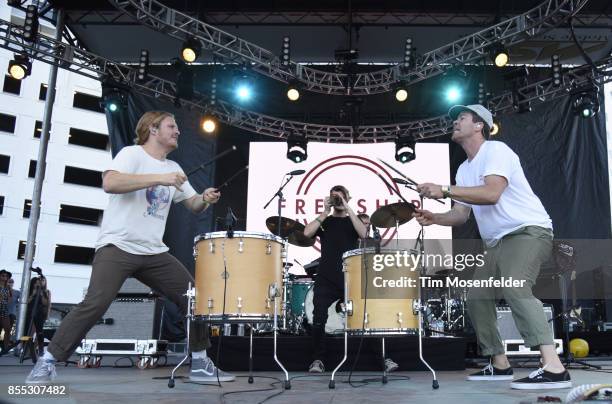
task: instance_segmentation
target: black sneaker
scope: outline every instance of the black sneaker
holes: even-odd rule
[[[512,367],[505,369],[498,369],[491,365],[493,364],[489,364],[478,372],[472,374],[467,377],[467,380],[474,381],[492,381],[509,380],[513,380],[513,371]]]
[[[515,381],[511,383],[511,388],[516,389],[530,390],[543,389],[548,389],[571,388],[572,384],[569,372],[565,370],[561,373],[553,373],[545,371],[545,366],[533,372],[527,377]]]

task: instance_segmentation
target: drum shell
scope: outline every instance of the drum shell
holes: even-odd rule
[[[231,318],[240,319],[272,319],[274,311],[273,303],[277,305],[277,313],[280,313],[280,298],[273,301],[269,298],[269,290],[272,285],[276,287],[278,297],[282,283],[282,265],[281,254],[284,246],[282,240],[275,236],[263,233],[245,232],[235,231],[233,238],[226,238],[226,232],[208,233],[195,239],[194,251],[196,275],[195,280],[195,315],[210,319],[220,317],[223,313]],[[226,295],[224,312],[223,303],[224,290]]]
[[[365,329],[374,332],[378,331],[382,333],[397,332],[418,328],[418,318],[413,312],[413,299],[407,298],[403,299],[377,298],[368,297],[366,309],[368,314]],[[361,249],[349,251],[343,255],[343,264],[347,294],[347,298],[353,311],[347,317],[347,330],[362,330],[364,315],[364,300],[362,293],[362,269],[362,260],[364,255]],[[374,254],[373,249],[368,248],[365,254],[367,264],[371,265]],[[368,279],[368,295],[370,297],[373,286],[370,279]],[[384,250],[380,253],[392,254],[396,251]],[[368,269],[369,274],[373,273]]]

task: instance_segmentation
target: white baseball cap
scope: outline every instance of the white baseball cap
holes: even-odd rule
[[[466,106],[462,105],[455,105],[449,109],[448,114],[451,118],[451,119],[455,120],[460,113],[464,111],[469,111],[477,115],[484,120],[484,121],[488,126],[490,130],[493,126],[493,122],[492,113],[487,109],[483,106],[479,104],[475,104]]]

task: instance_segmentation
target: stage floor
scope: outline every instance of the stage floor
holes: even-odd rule
[[[510,390],[508,382],[467,382],[464,377],[474,369],[438,372],[439,390],[431,390],[431,373],[422,371],[406,372],[397,372],[390,375],[388,384],[382,385],[377,372],[356,372],[352,380],[356,383],[367,378],[369,384],[354,389],[347,382],[347,372],[339,373],[334,391],[328,388],[329,374],[311,376],[304,372],[291,372],[291,389],[270,399],[265,403],[378,403],[467,403],[497,403],[535,403],[539,397],[552,396],[564,400],[570,389],[546,391],[526,391]],[[175,389],[167,388],[167,380],[153,378],[163,378],[169,375],[171,367],[142,370],[135,368],[113,368],[114,361],[106,357],[101,368],[93,369],[79,369],[73,365],[67,367],[59,366],[56,384],[67,384],[70,397],[51,401],[61,403],[160,403],[257,403],[276,393],[281,392],[281,372],[255,372],[255,384],[248,384],[245,372],[236,372],[237,380],[219,387],[189,383],[187,379],[177,379]],[[46,402],[38,398],[19,398],[7,395],[7,385],[22,384],[31,367],[31,361],[20,365],[14,356],[0,357],[0,401],[9,403]],[[612,374],[572,369],[571,374],[575,386],[583,384],[612,382]],[[605,360],[598,359],[592,362],[612,369],[612,357]],[[515,376],[520,377],[526,376],[533,368],[515,369]],[[187,366],[180,370],[179,375],[187,375]],[[117,365],[130,364],[122,359]],[[173,363],[177,358],[170,358]],[[256,392],[252,390],[268,390]]]

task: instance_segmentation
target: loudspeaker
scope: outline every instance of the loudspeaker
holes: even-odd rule
[[[86,339],[151,339],[153,334],[155,307],[155,299],[146,297],[117,297],[113,302],[98,323],[87,334]]]
[[[497,326],[504,345],[506,355],[539,355],[539,351],[538,347],[526,347],[523,339],[515,324],[512,314],[511,308],[507,306],[496,306],[497,320]],[[543,309],[554,340],[556,350],[559,354],[563,352],[562,340],[558,339],[554,339],[555,334],[553,316],[553,311],[552,307],[548,305],[544,305]]]

